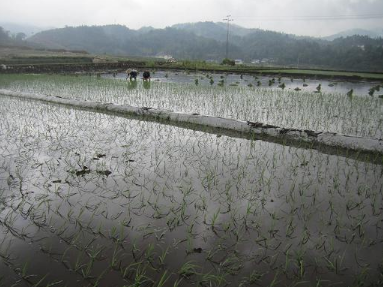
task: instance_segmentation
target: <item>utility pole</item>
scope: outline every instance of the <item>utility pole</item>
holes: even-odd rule
[[[300,55],[298,54],[297,68],[299,68],[300,62]]]
[[[226,58],[228,58],[228,53],[229,37],[229,30],[230,22],[234,21],[235,20],[231,19],[231,15],[227,15],[225,19],[222,20],[227,21],[227,33],[226,48]]]

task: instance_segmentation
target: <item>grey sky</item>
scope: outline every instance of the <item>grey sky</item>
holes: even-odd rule
[[[355,28],[369,29],[374,28],[383,29],[383,18],[374,19],[330,20],[296,20],[297,17],[324,16],[365,15],[378,14],[383,15],[383,0],[229,0],[123,0],[13,0],[0,0],[0,21],[17,23],[30,24],[43,27],[56,27],[86,25],[121,24],[134,29],[144,26],[150,26],[161,28],[178,23],[205,21],[221,21],[227,14],[231,14],[234,19],[234,23],[243,26],[279,31],[301,35],[324,36],[336,33],[340,31]]]

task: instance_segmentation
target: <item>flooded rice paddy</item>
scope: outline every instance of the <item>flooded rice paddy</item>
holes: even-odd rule
[[[89,112],[1,96],[0,101],[0,230],[0,286],[381,286],[383,282],[383,159],[379,157],[370,162],[267,142],[234,138],[160,124]],[[115,96],[107,89],[94,97],[122,100],[122,94]],[[76,87],[75,79],[62,96],[70,96]],[[61,84],[53,83],[51,91],[58,94]],[[89,98],[91,93],[83,92],[75,95]]]
[[[321,91],[327,93],[334,93],[346,95],[352,89],[354,95],[363,96],[369,96],[371,88],[379,86],[383,83],[376,81],[348,81],[336,79],[331,80],[300,77],[301,78],[291,77],[284,77],[277,75],[272,76],[258,75],[223,73],[194,72],[176,71],[160,71],[152,71],[152,80],[157,82],[191,84],[195,84],[198,79],[198,85],[210,86],[214,86],[222,84],[232,86],[255,86],[272,89],[280,89],[284,85],[284,89],[289,90],[293,90],[298,89],[305,92],[317,92],[317,87],[321,84]],[[117,74],[102,74],[104,78],[126,79],[126,73],[119,73]],[[378,90],[374,91],[375,96],[383,95],[383,90]]]
[[[51,104],[0,96],[0,286],[155,286],[383,286],[383,159],[381,154],[371,155],[369,160],[356,154],[349,156],[343,151],[327,153],[253,139],[244,139],[112,115],[73,109]],[[102,76],[1,75],[0,88],[82,100],[150,107],[255,121],[286,127],[326,131],[379,139],[383,132],[383,98],[356,93],[348,96],[339,90],[312,92],[310,85],[300,91],[277,87],[278,81],[266,88],[267,78],[251,79],[237,75],[201,75],[196,84],[195,75],[155,72],[151,83],[125,81],[123,74]],[[258,80],[262,82],[260,87],[247,83]],[[312,81],[311,88],[316,90],[317,83]]]
[[[258,122],[288,128],[305,129],[378,139],[382,139],[383,123],[383,99],[375,95],[371,96],[346,95],[342,93],[321,91],[317,93],[303,90],[299,91],[277,88],[238,86],[233,86],[226,84],[220,86],[189,83],[177,83],[159,82],[154,78],[151,83],[133,82],[120,78],[105,79],[88,76],[80,76],[12,75],[4,75],[0,81],[0,87],[16,91],[36,93],[75,99],[107,103],[124,104],[140,107],[148,107],[171,110],[179,112],[196,113],[213,116]]]

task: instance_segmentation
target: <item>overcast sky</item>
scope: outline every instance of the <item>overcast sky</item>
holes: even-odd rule
[[[272,30],[301,35],[320,36],[327,36],[343,30],[358,28],[366,29],[383,28],[383,0],[230,0],[100,0],[0,0],[0,21],[27,24],[43,27],[57,27],[87,25],[121,24],[134,29],[144,26],[152,26],[156,28],[162,28],[178,23],[205,21],[221,21],[228,14],[232,15],[235,24],[246,27]]]

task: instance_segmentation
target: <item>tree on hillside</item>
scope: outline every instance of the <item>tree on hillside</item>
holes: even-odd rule
[[[15,40],[19,42],[21,42],[26,38],[26,34],[21,32],[19,33],[17,33],[15,37]]]
[[[228,58],[225,58],[224,60],[223,58],[222,65],[228,65],[233,66],[235,65],[235,61]]]
[[[24,45],[26,44],[24,40],[26,38],[26,34],[22,33],[18,33],[15,35],[10,36],[9,31],[7,31],[2,27],[0,27],[0,46],[1,44],[6,45],[18,45],[22,44]]]
[[[2,44],[6,43],[10,40],[9,33],[10,32],[6,31],[3,27],[0,27],[0,44]]]

